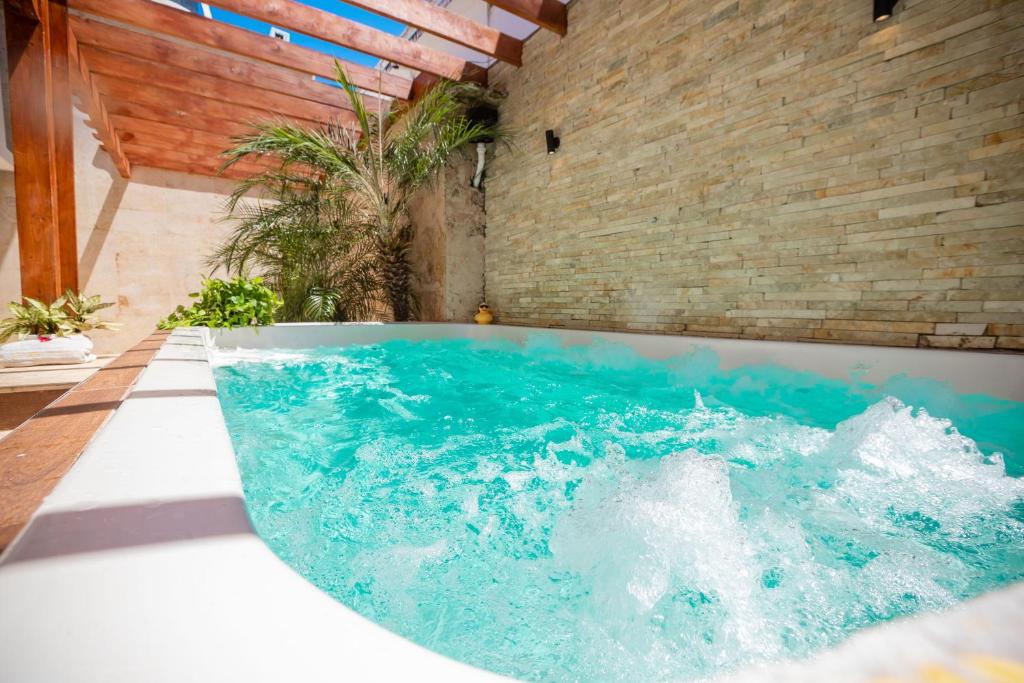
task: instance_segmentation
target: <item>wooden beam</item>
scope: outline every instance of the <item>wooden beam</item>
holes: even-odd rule
[[[10,7],[10,10],[18,14],[22,17],[34,21],[39,21],[43,12],[40,5],[42,0],[3,0],[4,4]]]
[[[452,42],[472,49],[516,66],[521,66],[523,42],[492,27],[483,25],[454,12],[421,0],[346,0],[347,4],[362,8]]]
[[[567,13],[566,6],[557,0],[484,0],[489,4],[558,34],[564,36],[567,31]]]
[[[230,168],[220,171],[223,160],[215,154],[207,154],[200,152],[185,152],[147,144],[127,143],[126,147],[135,164],[149,167],[236,180],[243,179],[262,172],[270,168],[270,164],[261,164],[257,162],[241,162]]]
[[[251,124],[240,121],[213,118],[199,113],[177,109],[166,103],[159,105],[144,104],[129,100],[121,100],[106,94],[105,101],[112,120],[116,122],[121,117],[167,124],[187,130],[234,136],[251,134],[254,130]]]
[[[372,28],[360,23],[290,0],[217,0],[213,5],[281,27],[334,43],[411,68],[455,80],[470,80],[486,83],[486,71],[466,60]]]
[[[277,66],[236,57],[184,43],[178,42],[81,16],[71,16],[71,27],[80,44],[95,46],[173,67],[201,73],[264,90],[272,90],[310,101],[345,108],[352,108],[348,98],[340,88],[316,81],[308,74]],[[364,102],[368,108],[376,98],[364,97]]]
[[[73,37],[69,32],[66,0],[48,0],[47,19],[51,43],[50,58],[50,67],[52,74],[54,156],[57,192],[58,254],[61,292],[67,289],[78,291],[78,262],[75,188],[74,133],[72,82],[72,58],[71,52]]]
[[[121,149],[109,119],[107,111],[93,80],[89,67],[81,52],[81,48],[73,32],[68,32],[69,52],[75,65],[73,82],[75,91],[84,110],[89,117],[89,124],[96,131],[98,138],[110,157],[120,176],[125,179],[130,178],[131,168],[128,160]]]
[[[100,92],[106,97],[111,97],[117,100],[132,102],[173,111],[178,110],[194,114],[198,116],[250,124],[250,126],[275,117],[274,113],[267,110],[241,104],[165,88],[149,82],[130,80],[122,78],[112,78],[103,74],[95,74],[96,79]],[[295,117],[288,117],[306,125],[320,125],[318,120]]]
[[[131,154],[137,158],[145,158],[156,164],[162,161],[175,161],[218,170],[226,159],[222,156],[223,147],[209,147],[197,146],[186,149],[175,146],[157,138],[140,138],[124,144]],[[235,163],[221,175],[228,177],[232,175],[248,176],[262,173],[275,167],[274,160],[251,157]],[[231,170],[235,174],[228,174]]]
[[[115,115],[110,118],[118,131],[118,139],[124,143],[154,140],[162,141],[166,145],[179,145],[187,149],[196,147],[205,148],[215,148],[219,151],[224,151],[234,146],[233,135],[194,130],[159,122]]]
[[[224,160],[222,153],[234,146],[234,141],[228,137],[204,132],[183,130],[164,124],[121,117],[117,120],[122,124],[119,134],[121,140],[132,152],[137,153],[141,150],[142,154],[152,159],[161,153],[166,158],[197,164],[210,163],[220,164]],[[235,164],[232,168],[246,175],[258,173],[273,167],[279,162],[269,158],[260,159],[254,155]]]
[[[14,163],[15,197],[22,295],[48,301],[56,299],[66,287],[77,288],[77,257],[75,240],[73,166],[73,122],[68,81],[68,45],[63,4],[54,0],[38,2],[39,19],[26,17],[10,4],[4,3],[10,95],[11,146]],[[66,263],[69,255],[73,256],[75,263]]]
[[[421,73],[415,78],[413,82],[412,99],[415,101],[420,99],[425,93],[436,85],[441,80],[432,74]]]
[[[129,154],[134,157],[147,159],[152,161],[169,160],[215,168],[219,168],[225,160],[221,155],[222,149],[210,148],[183,149],[157,139],[143,140],[139,139],[125,143],[125,147]],[[271,162],[254,159],[247,159],[236,164],[232,167],[239,172],[256,173],[261,172],[271,167]]]
[[[358,123],[354,114],[351,110],[298,98],[272,91],[257,88],[218,78],[89,46],[82,47],[82,51],[94,74],[101,74],[110,79],[120,79],[157,84],[162,88],[187,94],[245,106],[266,111],[262,118],[269,119],[275,115],[317,121],[335,121],[345,126],[354,126]],[[339,96],[344,97],[344,93],[338,92]]]
[[[242,180],[252,175],[235,169],[228,169],[221,172],[218,165],[200,164],[168,159],[160,156],[140,153],[133,153],[133,162],[140,167],[174,171],[194,175],[198,175],[223,179],[227,181],[234,180]]]
[[[150,0],[69,0],[70,7],[76,11],[106,18],[159,34],[168,35],[192,43],[332,79],[335,75],[335,59],[322,53],[253,32],[160,5]],[[350,79],[358,88],[407,100],[412,84],[412,80],[340,60]]]
[[[159,151],[199,155],[191,160],[197,162],[212,159],[223,160],[222,153],[234,147],[236,143],[232,136],[216,133],[186,129],[173,125],[115,115],[113,120],[118,129],[118,136],[123,144],[134,150],[144,146],[150,154]],[[244,160],[239,162],[233,167],[249,173],[255,173],[280,165],[280,159],[272,156],[261,157],[251,155]]]

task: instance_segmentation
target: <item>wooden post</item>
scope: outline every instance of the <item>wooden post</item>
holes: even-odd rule
[[[74,122],[71,77],[73,68],[69,52],[69,26],[66,0],[49,0],[49,21],[51,41],[51,58],[53,85],[53,101],[55,160],[57,183],[57,208],[59,255],[61,292],[67,289],[78,291],[78,264],[76,211],[74,178],[75,174],[74,153]]]
[[[10,112],[22,294],[49,302],[56,298],[67,288],[77,289],[77,253],[74,190],[73,129],[69,72],[66,0],[41,0],[32,4],[7,0],[4,4],[10,83]]]

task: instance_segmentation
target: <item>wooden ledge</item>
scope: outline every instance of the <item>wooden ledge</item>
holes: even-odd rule
[[[162,330],[149,336],[80,383],[0,440],[0,552],[10,543],[30,519],[35,510],[77,460],[94,436],[113,414],[128,394],[142,372],[154,357],[170,333]]]
[[[0,368],[0,394],[7,394],[42,391],[53,389],[69,389],[90,377],[113,360],[116,356],[101,356],[87,363]]]

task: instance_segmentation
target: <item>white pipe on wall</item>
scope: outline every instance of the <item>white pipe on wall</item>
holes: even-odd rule
[[[481,182],[485,164],[486,150],[486,144],[482,142],[477,142],[477,154],[478,158],[476,170],[471,184],[475,188],[479,188]]]

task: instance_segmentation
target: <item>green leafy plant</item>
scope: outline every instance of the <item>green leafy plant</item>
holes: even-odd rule
[[[66,301],[62,296],[49,305],[29,297],[24,297],[24,304],[12,302],[7,306],[13,316],[0,322],[0,341],[5,341],[12,337],[22,338],[33,335],[44,336],[66,336],[76,332],[65,308]]]
[[[98,329],[115,330],[120,329],[120,324],[101,320],[96,315],[97,311],[113,306],[113,302],[102,302],[100,295],[87,296],[68,289],[63,296],[66,302],[65,307],[70,321],[76,332],[85,332]]]
[[[203,326],[215,328],[224,328],[268,325],[274,323],[274,313],[281,305],[281,300],[275,292],[262,284],[262,277],[250,278],[236,277],[230,280],[208,279],[203,281],[202,291],[189,294],[196,300],[190,307],[179,305],[175,311],[159,323],[160,330],[184,326]]]
[[[416,191],[431,182],[456,153],[474,141],[504,139],[507,135],[495,126],[468,119],[466,107],[489,97],[477,86],[442,80],[412,103],[386,109],[378,96],[376,113],[368,110],[363,97],[336,62],[337,81],[347,97],[356,122],[353,127],[331,124],[314,128],[283,121],[259,124],[253,134],[236,138],[238,144],[226,153],[225,168],[251,156],[275,161],[271,170],[248,178],[238,186],[229,205],[229,217],[240,219],[237,228],[211,261],[239,274],[251,267],[264,274],[285,299],[285,315],[290,319],[359,319],[383,306],[396,321],[411,320],[415,312],[409,249],[413,232],[408,205]],[[274,203],[245,208],[242,199],[259,187]]]
[[[101,296],[87,296],[69,289],[49,305],[29,297],[23,297],[24,304],[12,302],[7,305],[13,317],[0,321],[0,342],[5,341],[12,337],[23,338],[29,336],[67,336],[97,329],[117,329],[120,325],[98,319],[96,312],[114,304],[101,302]]]

